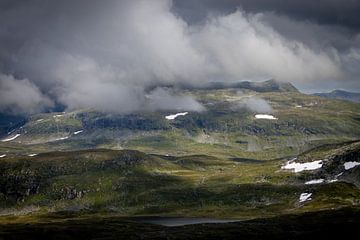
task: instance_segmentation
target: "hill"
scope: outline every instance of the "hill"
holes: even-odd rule
[[[199,89],[208,90],[220,90],[233,88],[234,89],[241,89],[250,90],[258,92],[298,92],[295,86],[288,82],[283,82],[272,79],[260,82],[249,81],[227,82],[211,82],[204,84],[195,86],[190,84],[183,84],[185,83],[175,85],[171,84],[164,85],[160,84],[156,84],[148,87],[148,91],[149,91],[158,87],[176,88],[186,90],[201,90]]]
[[[0,162],[0,215],[15,214],[58,212],[66,211],[82,213],[116,213],[124,216],[149,215],[203,217],[216,217],[246,219],[290,213],[295,213],[358,205],[360,197],[360,190],[357,186],[360,166],[354,164],[350,169],[346,166],[360,157],[360,141],[337,145],[330,145],[314,149],[298,156],[294,161],[298,164],[311,164],[315,161],[322,161],[321,165],[310,171],[295,171],[287,167],[290,159],[259,160],[219,158],[203,155],[196,155],[176,157],[172,156],[152,155],[130,150],[107,150],[103,149],[68,152],[50,152],[31,157],[27,156],[11,155],[2,158]],[[310,194],[311,198],[302,200],[303,193]],[[307,182],[319,179],[324,179],[311,185]]]
[[[0,142],[0,237],[17,228],[19,234],[30,231],[37,237],[44,228],[56,232],[53,227],[54,218],[63,229],[73,229],[82,224],[93,229],[95,225],[106,222],[123,226],[124,234],[134,234],[133,229],[146,229],[151,232],[170,230],[142,223],[129,223],[124,217],[144,216],[177,217],[200,217],[243,220],[245,225],[228,223],[217,227],[221,229],[256,229],[262,224],[271,232],[286,225],[283,220],[295,215],[294,221],[300,221],[309,212],[322,221],[311,226],[323,228],[326,224],[321,211],[328,209],[329,213],[353,221],[353,214],[360,204],[360,141],[360,104],[303,94],[287,86],[279,87],[271,81],[260,85],[245,83],[240,85],[199,88],[172,88],[173,94],[189,96],[204,106],[205,111],[147,111],[124,114],[105,113],[87,109],[33,115],[26,118],[3,117]],[[186,236],[195,229],[209,231],[212,227],[189,226],[175,230]],[[348,208],[344,217],[331,209]],[[83,234],[93,234],[82,229]],[[301,232],[310,232],[300,227]]]
[[[360,103],[360,93],[350,92],[349,92],[342,90],[334,90],[334,91],[327,93],[316,93],[312,95],[319,96],[334,99],[344,100],[353,102]]]
[[[238,89],[230,88],[224,89],[177,89],[175,94],[191,96],[204,106],[205,111],[197,112],[191,112],[173,119],[165,118],[179,112],[173,111],[140,112],[129,114],[113,114],[98,112],[88,109],[56,113],[49,113],[30,116],[24,125],[11,127],[2,134],[0,145],[0,155],[15,152],[22,154],[31,154],[52,151],[70,151],[93,148],[120,149],[131,149],[149,153],[167,155],[190,155],[195,153],[220,157],[234,158],[267,159],[278,158],[298,154],[311,148],[323,144],[354,140],[358,139],[360,135],[360,106],[353,103],[306,95],[298,92],[258,92],[242,88],[241,93]]]
[[[233,88],[246,89],[258,92],[298,92],[298,90],[291,83],[287,82],[282,82],[274,80],[269,80],[262,82],[258,82],[244,81],[232,83],[214,82],[205,87],[207,89],[220,89]]]

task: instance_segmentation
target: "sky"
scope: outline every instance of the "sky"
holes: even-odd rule
[[[148,110],[173,110],[204,111],[203,106],[191,97],[178,95],[170,90],[162,88],[147,90],[149,86],[169,84],[189,84],[197,86],[211,82],[260,81],[271,79],[292,83],[302,91],[308,93],[342,89],[360,92],[360,0],[198,0],[61,0],[0,0],[0,112],[19,114],[33,114],[62,106],[67,110],[82,108],[92,108],[100,111],[125,113]]]

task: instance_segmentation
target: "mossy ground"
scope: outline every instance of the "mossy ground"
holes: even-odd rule
[[[321,171],[295,173],[281,170],[281,166],[285,163],[286,159],[261,160],[251,159],[225,159],[203,155],[182,156],[182,157],[145,154],[137,151],[99,149],[70,152],[56,152],[40,154],[34,157],[8,157],[0,161],[1,180],[0,185],[2,190],[1,201],[4,211],[15,214],[29,208],[36,206],[36,211],[42,212],[61,211],[98,212],[115,212],[125,216],[142,215],[153,215],[231,217],[244,219],[265,216],[271,216],[294,212],[303,212],[357,205],[360,204],[360,189],[349,181],[312,185],[304,185],[305,180]],[[360,147],[359,141],[341,145],[332,145],[337,151],[328,146],[315,149],[299,156],[300,161],[322,158],[323,159],[346,152],[344,149],[359,151]],[[299,195],[304,192],[313,192],[312,201],[299,204]]]

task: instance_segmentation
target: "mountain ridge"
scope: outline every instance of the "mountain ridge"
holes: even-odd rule
[[[246,81],[224,82],[213,82],[205,83],[201,85],[195,85],[183,83],[173,84],[158,84],[150,85],[147,89],[148,92],[156,88],[161,87],[174,88],[186,90],[194,90],[198,89],[209,90],[217,90],[233,88],[238,89],[243,89],[250,90],[258,92],[299,92],[295,86],[289,82],[283,82],[272,79],[264,81]]]
[[[312,95],[328,98],[333,99],[344,100],[353,102],[358,103],[360,103],[360,93],[356,92],[351,92],[343,90],[333,90],[333,91],[325,93],[315,93]]]

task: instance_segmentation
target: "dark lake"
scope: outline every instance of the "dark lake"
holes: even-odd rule
[[[203,218],[193,218],[173,217],[140,217],[131,219],[139,222],[148,223],[166,226],[172,227],[173,226],[179,226],[195,224],[214,223],[225,223],[236,222],[240,220],[232,219],[223,219]]]

